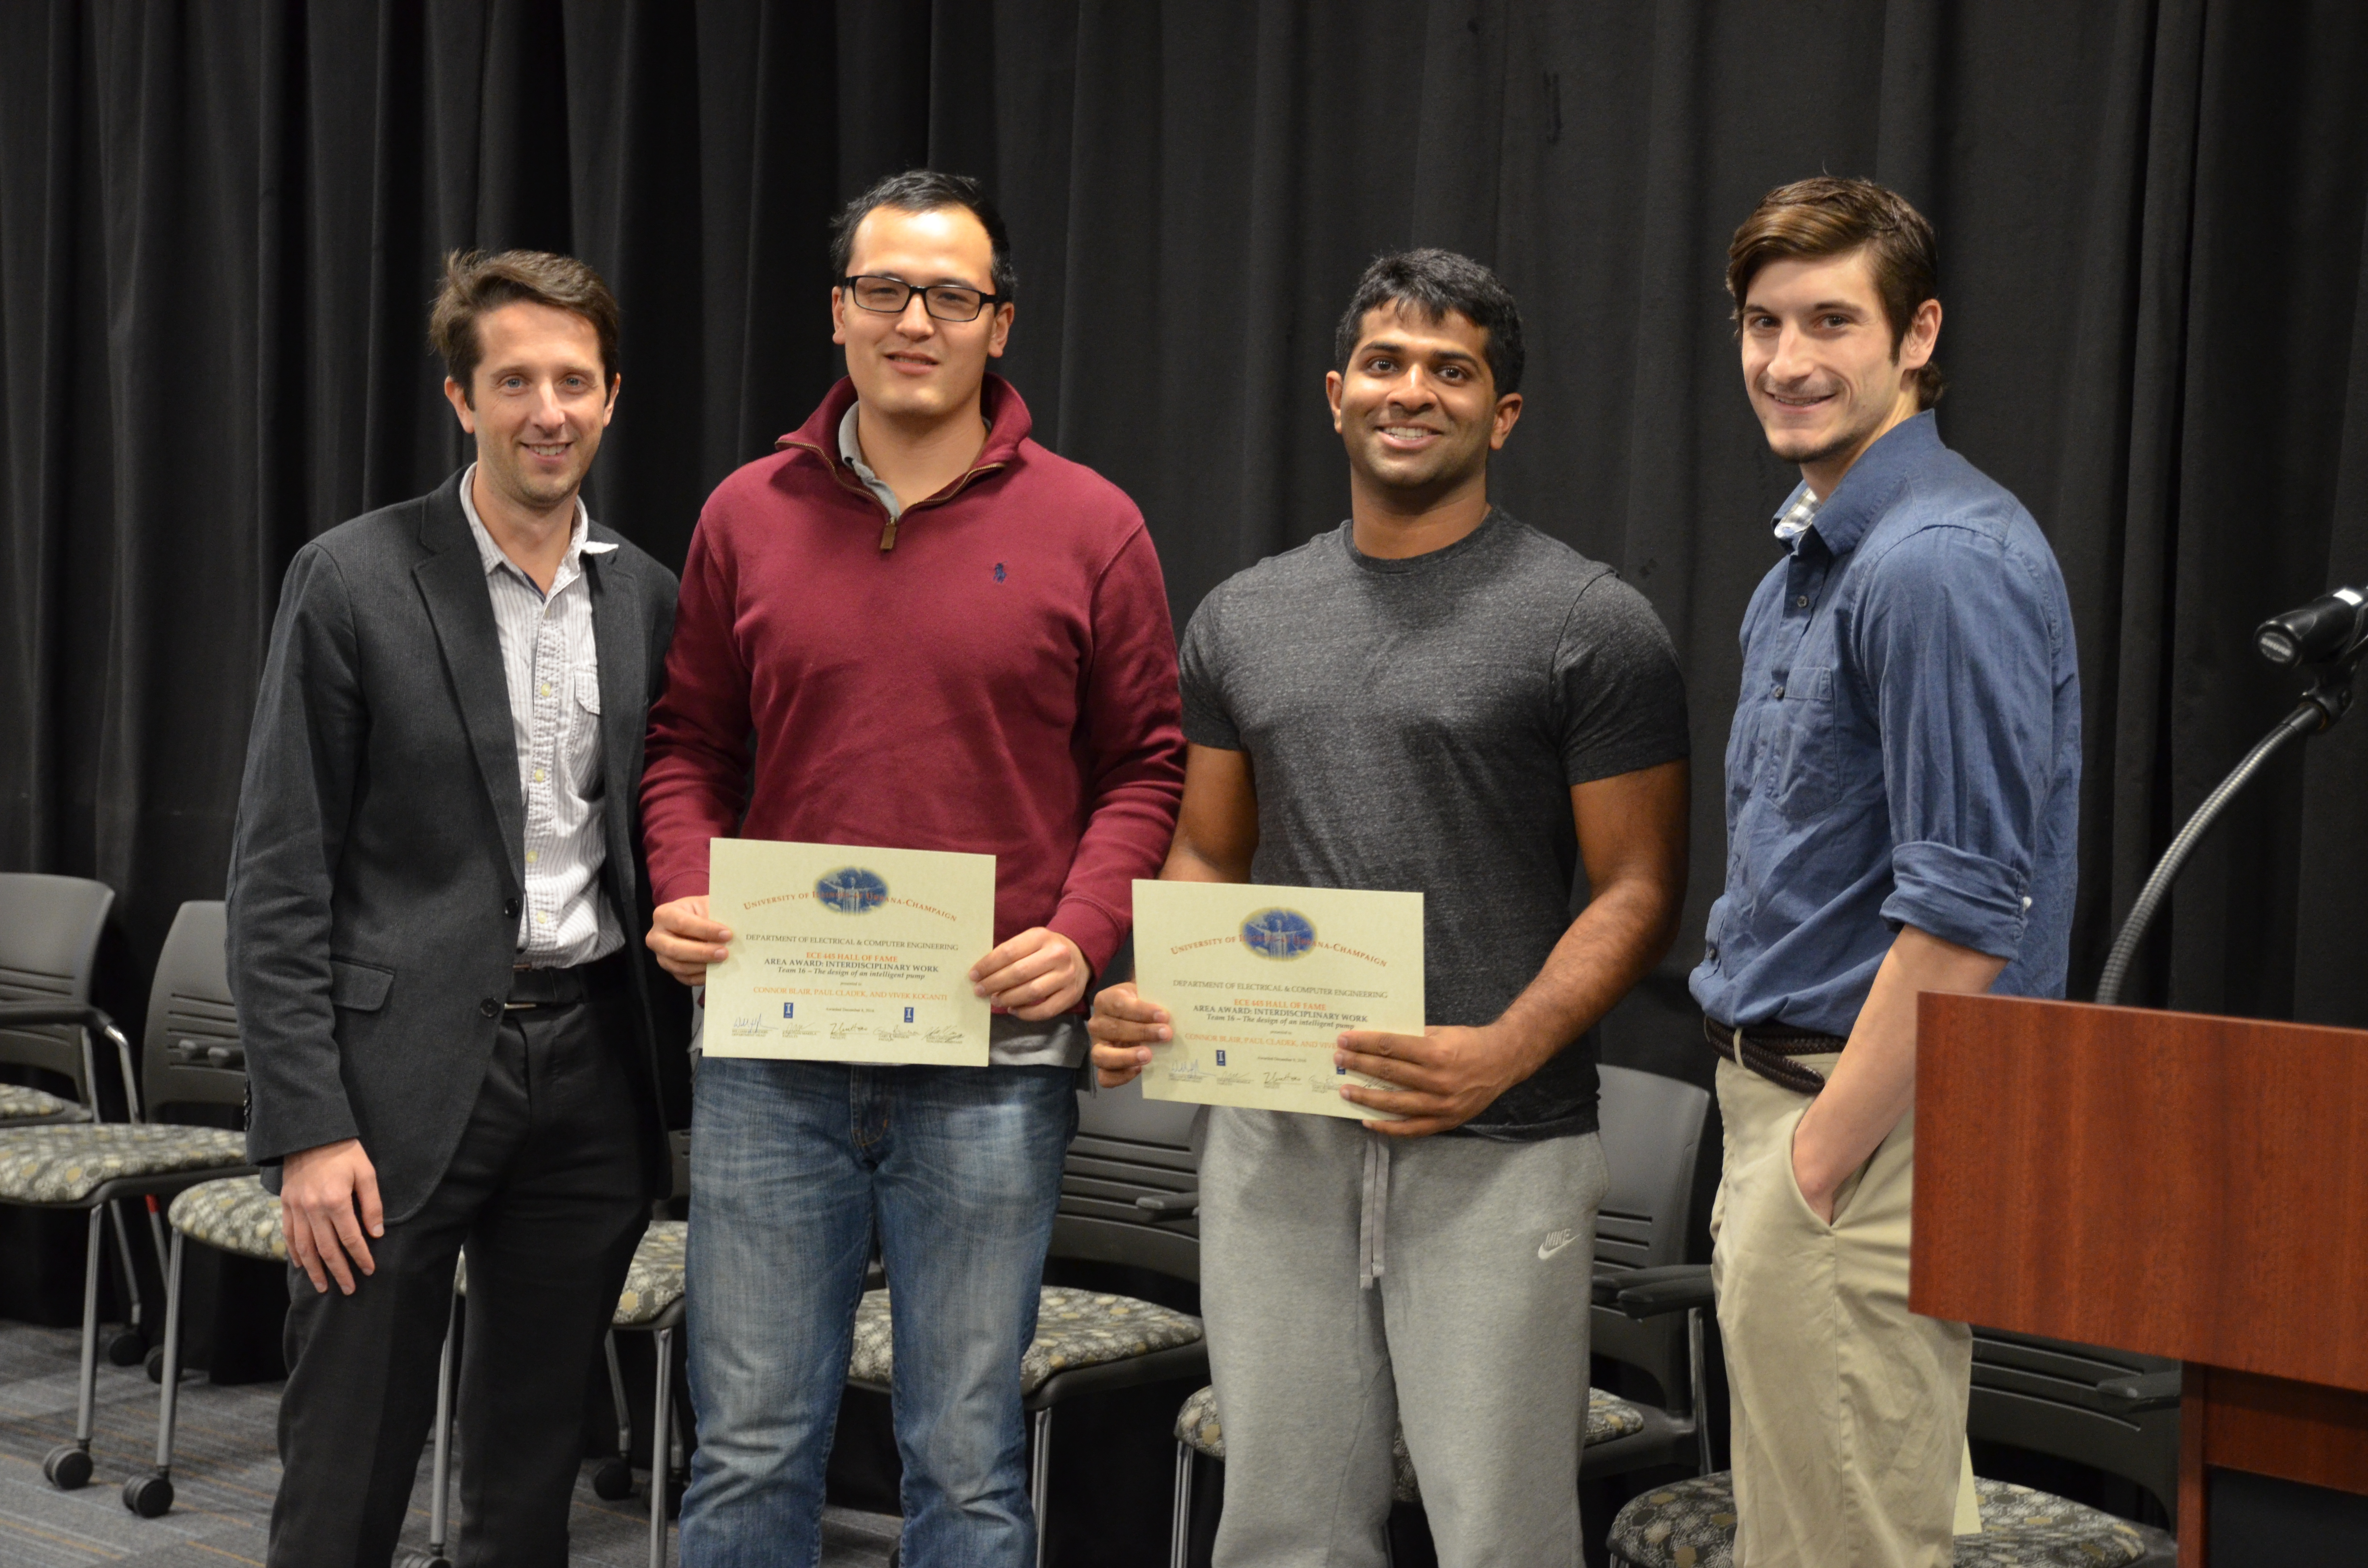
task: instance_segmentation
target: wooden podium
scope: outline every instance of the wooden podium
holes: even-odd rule
[[[2133,1350],[2184,1361],[2178,1530],[2182,1568],[2201,1568],[2207,1557],[2207,1468],[2244,1471],[2368,1495],[2368,1031],[1998,997],[1928,994],[1920,998],[1910,1307],[1921,1313],[2018,1332]]]

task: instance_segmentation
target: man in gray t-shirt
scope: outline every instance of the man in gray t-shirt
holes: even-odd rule
[[[1427,1032],[1345,1032],[1334,1061],[1395,1087],[1343,1087],[1345,1098],[1400,1119],[1367,1121],[1224,1108],[1212,1111],[1201,1170],[1202,1301],[1228,1461],[1217,1568],[1383,1563],[1394,1431],[1403,1426],[1442,1564],[1579,1562],[1576,1482],[1587,1392],[1590,1240],[1606,1178],[1596,1127],[1595,1023],[1668,948],[1683,901],[1687,729],[1681,684],[1667,636],[1643,598],[1610,572],[1488,505],[1485,465],[1518,420],[1520,343],[1514,302],[1485,267],[1442,251],[1416,251],[1375,262],[1342,322],[1327,390],[1351,467],[1351,520],[1230,579],[1202,602],[1183,640],[1187,793],[1163,879],[1416,891],[1425,894]],[[1122,983],[1101,993],[1091,1026],[1100,1082],[1125,1083],[1171,1033],[1159,1002]],[[1569,905],[1582,867],[1591,897],[1576,921]]]

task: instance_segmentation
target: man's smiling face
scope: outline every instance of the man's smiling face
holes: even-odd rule
[[[988,359],[1003,354],[1014,310],[1008,302],[966,322],[948,322],[928,314],[923,297],[916,292],[898,314],[860,309],[837,286],[832,290],[833,341],[845,347],[848,370],[861,402],[875,415],[929,421],[963,409],[978,396]],[[968,209],[957,206],[916,212],[882,206],[865,214],[851,238],[848,276],[886,276],[917,288],[951,283],[988,294],[994,291],[992,243],[984,224]]]
[[[617,381],[605,379],[598,333],[586,317],[538,302],[515,301],[481,315],[473,325],[481,353],[466,398],[449,378],[445,389],[465,429],[475,437],[481,478],[509,501],[530,512],[546,512],[571,500],[590,467],[614,408]]]
[[[1906,335],[1895,340],[1862,247],[1836,256],[1770,261],[1752,277],[1740,314],[1741,359],[1749,399],[1776,456],[1807,469],[1830,468],[1835,478],[1873,440],[1918,409],[1910,375],[1930,359],[1941,318],[1937,301],[1924,301]],[[1813,477],[1810,482],[1822,496],[1831,490]]]
[[[1501,445],[1519,413],[1519,396],[1498,397],[1486,357],[1486,332],[1458,311],[1432,320],[1391,302],[1367,312],[1346,370],[1327,375],[1327,394],[1353,470],[1373,483],[1395,491],[1446,491],[1482,469],[1489,451]]]

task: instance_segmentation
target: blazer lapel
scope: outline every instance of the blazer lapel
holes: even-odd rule
[[[518,756],[506,675],[485,574],[459,501],[458,474],[429,498],[421,531],[422,545],[434,552],[413,572],[426,603],[484,787],[494,809],[514,888],[523,888],[523,805],[518,777]]]
[[[622,573],[612,552],[586,552],[582,558],[589,582],[601,705],[600,726],[610,858],[618,867],[622,883],[631,891],[632,832],[648,706],[643,626],[640,605],[622,581],[610,581],[610,573]],[[618,912],[629,925],[635,915],[628,909]]]

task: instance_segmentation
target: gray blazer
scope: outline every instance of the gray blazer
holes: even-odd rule
[[[484,568],[460,504],[458,473],[432,494],[345,522],[299,550],[286,574],[250,735],[228,881],[228,959],[249,1074],[248,1152],[277,1191],[279,1163],[292,1152],[357,1136],[375,1165],[389,1221],[415,1213],[440,1180],[472,1109],[508,994],[523,885],[523,811],[504,668]],[[673,573],[596,522],[591,538],[620,548],[585,557],[598,657],[607,848],[602,885],[625,929],[640,1047],[633,1066],[649,1114],[643,1158],[655,1192],[665,1191],[665,1132],[687,1106],[688,995],[655,969],[640,939],[650,913],[637,805],[648,709],[661,686],[678,587]]]

